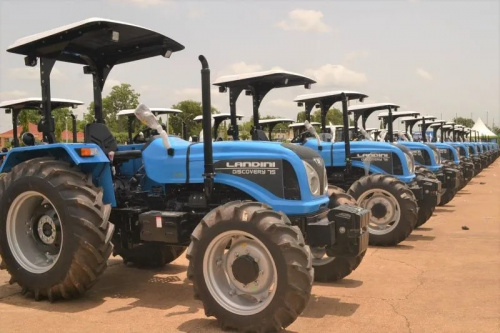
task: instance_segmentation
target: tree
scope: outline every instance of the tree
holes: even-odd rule
[[[471,128],[473,127],[475,122],[474,123],[473,119],[461,117],[457,117],[453,119],[453,123],[454,122],[457,124],[463,125],[463,126]]]
[[[29,131],[29,123],[39,124],[37,123],[41,120],[41,115],[38,110],[34,110],[26,109],[20,112],[18,118],[18,124],[23,127],[22,128],[22,132],[26,132]]]
[[[336,108],[332,108],[327,112],[326,119],[326,124],[328,125],[330,121],[333,125],[342,125],[343,123],[342,112]],[[321,122],[321,110],[319,109],[314,111],[311,115],[311,121],[314,122]],[[302,111],[298,113],[297,118],[297,122],[304,122],[306,118],[304,113],[306,112]],[[351,119],[349,124],[353,125],[353,121]]]
[[[62,108],[51,111],[54,118],[55,128],[55,134],[56,140],[60,142],[62,141],[66,141],[66,138],[62,138],[61,135],[62,131],[66,129],[66,125],[69,132],[72,132],[73,128],[72,123],[72,119],[70,115],[72,113],[70,109],[66,108]],[[68,142],[72,142],[72,136],[68,137]]]
[[[110,93],[102,99],[103,117],[107,125],[112,132],[127,132],[128,126],[126,117],[119,118],[118,120],[116,115],[118,111],[125,109],[135,109],[139,104],[139,100],[140,94],[135,92],[131,85],[126,83],[119,85],[113,86]],[[88,108],[88,112],[84,117],[85,123],[92,123],[95,119],[94,103],[92,101]],[[139,122],[135,122],[135,129],[137,130],[140,126]]]
[[[183,112],[169,118],[169,126],[171,134],[177,134],[182,137],[183,129],[183,122],[186,126],[187,130],[187,137],[195,135],[198,136],[202,128],[201,122],[195,122],[194,119],[197,116],[202,114],[202,103],[192,100],[184,100],[172,106],[172,108],[181,110]],[[211,107],[212,114],[219,113],[216,108]]]

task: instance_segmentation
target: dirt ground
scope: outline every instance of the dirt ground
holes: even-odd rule
[[[315,284],[311,301],[303,314],[287,329],[291,332],[500,332],[500,159],[477,176],[446,206],[437,208],[434,216],[421,228],[413,232],[408,239],[395,248],[383,248],[371,247],[359,268],[342,282],[333,284]],[[21,295],[18,285],[10,285],[7,271],[0,271],[0,332],[25,332],[29,331],[62,332],[218,332],[219,328],[214,318],[206,318],[200,302],[194,300],[191,284],[186,280],[187,261],[184,256],[160,270],[143,270],[123,265],[119,257],[110,259],[108,268],[97,284],[81,299],[51,303],[47,301],[36,302]],[[463,230],[461,226],[467,226],[471,230]]]

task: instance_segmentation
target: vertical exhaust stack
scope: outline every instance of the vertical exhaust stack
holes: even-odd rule
[[[343,127],[345,147],[345,153],[346,171],[345,169],[346,174],[349,174],[351,170],[351,156],[350,149],[349,132],[348,99],[346,94],[342,92],[342,109],[343,123]]]
[[[213,158],[212,135],[211,131],[212,125],[211,104],[210,81],[210,71],[208,62],[204,56],[200,54],[199,59],[202,65],[201,74],[202,106],[203,122],[204,159],[204,173],[203,175],[205,179],[204,186],[207,203],[210,203],[213,189],[213,179],[215,176],[213,162]]]
[[[72,118],[72,129],[73,127],[72,133],[73,139],[73,143],[77,143],[77,124],[76,117],[75,115],[71,113],[70,115]]]

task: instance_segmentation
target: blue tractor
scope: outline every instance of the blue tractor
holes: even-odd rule
[[[426,175],[433,172],[442,184],[441,198],[439,204],[441,206],[446,204],[453,199],[458,189],[460,178],[460,172],[454,165],[450,165],[442,157],[440,148],[433,143],[428,142],[427,136],[424,134],[418,139],[432,150],[433,154],[431,155],[422,151],[419,153],[414,153],[416,163],[422,164],[416,166],[416,171]],[[421,122],[421,127],[426,127],[426,124],[434,122],[437,118],[433,116],[421,116],[414,118],[404,118],[400,121],[405,125],[407,141],[412,142],[414,137],[413,129],[416,124]],[[428,168],[432,155],[440,167],[438,168]]]
[[[304,309],[310,297],[313,278],[312,260],[309,247],[320,248],[332,256],[358,256],[366,251],[368,242],[366,230],[370,212],[344,204],[330,210],[325,168],[319,155],[307,148],[248,142],[211,142],[210,70],[206,59],[200,55],[205,143],[192,143],[167,134],[150,109],[141,104],[134,113],[147,126],[159,133],[143,144],[133,144],[120,147],[104,122],[102,107],[102,89],[109,73],[114,66],[161,55],[167,58],[185,46],[161,34],[135,25],[103,19],[89,19],[15,41],[7,51],[23,55],[27,66],[40,65],[43,117],[39,124],[45,144],[15,148],[10,151],[0,169],[0,242],[1,267],[6,269],[23,290],[38,299],[72,298],[83,294],[104,271],[109,255],[126,253],[139,265],[145,261],[162,265],[175,259],[187,247],[188,277],[192,280],[195,296],[203,302],[206,314],[217,318],[223,326],[243,331],[277,331],[291,324]],[[92,76],[95,113],[95,123],[86,124],[84,144],[57,143],[55,133],[55,126],[51,112],[50,74],[56,60],[83,66],[84,73]]]
[[[362,104],[349,107],[349,111],[353,113],[354,123],[354,135],[361,139],[365,138],[370,140],[369,136],[363,133],[366,127],[366,123],[370,115],[378,111],[386,111],[381,113],[384,128],[388,129],[382,129],[380,133],[380,140],[399,148],[410,155],[415,164],[417,159],[416,155],[419,153],[425,154],[430,157],[428,165],[438,168],[435,160],[436,154],[431,147],[419,144],[409,144],[405,141],[398,141],[394,140],[393,125],[394,118],[413,116],[419,114],[412,111],[397,111],[400,106],[390,103],[377,103],[375,104]],[[420,191],[416,193],[419,208],[416,227],[421,226],[431,217],[436,205],[440,203],[442,191],[442,184],[432,172],[422,172],[420,168],[415,166],[414,172],[415,176],[414,180],[407,182],[410,186],[417,185]],[[361,118],[361,127],[359,127],[359,121]],[[360,131],[362,135],[359,135]]]
[[[443,140],[445,139],[443,128],[448,122],[444,120],[436,120],[432,122],[420,124],[422,133],[426,133],[428,128],[431,128],[433,132],[431,142],[438,148],[441,158],[441,163],[448,167],[458,169],[458,178],[457,191],[464,187],[466,183],[464,176],[467,168],[467,172],[470,173],[474,165],[467,164],[465,167],[461,162],[458,149]],[[440,205],[444,205],[447,200],[446,198],[441,201]],[[438,141],[438,129],[440,132],[440,138]],[[427,140],[426,135],[422,139]]]
[[[344,122],[345,134],[348,130],[347,101],[363,99],[366,95],[355,92],[329,92],[299,96],[296,101],[305,105],[306,120],[303,132],[291,142],[297,147],[308,147],[320,154],[326,167],[332,202],[352,200],[350,196],[357,200],[357,204],[372,211],[368,228],[370,235],[369,240],[372,245],[390,246],[395,245],[407,238],[417,223],[418,205],[413,191],[422,197],[422,188],[417,184],[411,184],[411,189],[404,182],[412,182],[415,177],[413,159],[409,151],[405,152],[395,146],[383,143],[350,142],[346,136],[345,143],[335,143],[322,140],[310,123],[310,112],[315,105],[319,104],[323,115],[321,123],[322,130],[326,129],[325,121],[326,112],[336,102],[342,101],[344,106]],[[216,83],[222,91],[230,90],[230,107],[235,109],[235,100],[231,92],[246,90],[252,96],[254,128],[251,139],[265,141],[269,139],[259,123],[259,107],[263,96],[273,87],[291,86],[291,81],[285,78],[272,82],[262,73],[245,74],[247,80],[241,86],[237,77],[220,78]],[[402,181],[390,174],[397,174]],[[343,190],[349,190],[347,197]]]
[[[444,175],[441,171],[441,165],[438,164],[439,158],[439,154],[433,148],[417,142],[409,142],[403,133],[396,133],[393,129],[393,123],[396,119],[404,117],[415,117],[421,114],[414,111],[402,111],[392,112],[393,107],[389,105],[378,104],[374,106],[368,105],[360,105],[352,107],[355,117],[355,135],[360,138],[371,139],[366,133],[365,127],[368,117],[373,113],[377,111],[386,109],[387,111],[379,112],[378,119],[382,121],[382,127],[380,140],[385,142],[394,143],[407,148],[413,156],[417,165],[415,167],[416,180],[423,188],[424,194],[422,200],[419,200],[419,207],[417,223],[417,227],[425,223],[432,215],[436,206],[441,200],[443,188],[442,182]],[[362,127],[357,128],[358,118],[362,118]],[[438,176],[432,172],[439,172]],[[357,134],[361,131],[361,135]]]
[[[240,95],[244,90],[246,95],[252,96],[253,127],[250,132],[254,144],[263,146],[267,145],[282,146],[297,152],[301,150],[307,151],[317,157],[316,162],[323,166],[324,162],[319,154],[313,150],[288,143],[270,142],[260,123],[259,107],[265,96],[274,89],[288,87],[303,86],[308,89],[314,81],[302,75],[282,70],[273,70],[268,71],[220,77],[215,81],[214,85],[218,86],[221,93],[229,91],[230,118],[231,122],[228,133],[234,141],[239,141],[238,116],[236,112],[236,103]],[[315,280],[320,281],[334,281],[344,278],[360,265],[366,252],[362,252],[355,256],[335,255],[323,247],[311,246],[313,258],[313,266],[315,270]],[[326,181],[325,185],[329,196],[329,208],[333,209],[345,205],[356,207],[355,202],[347,195],[334,190],[327,182],[326,169],[321,178]],[[309,166],[305,165],[309,176],[312,180],[314,193],[319,190],[319,179],[316,174]],[[268,120],[265,126],[273,126],[273,120]],[[212,115],[217,118],[220,115]]]

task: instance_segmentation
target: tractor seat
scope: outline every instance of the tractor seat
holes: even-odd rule
[[[101,123],[92,123],[86,125],[84,135],[85,133],[85,143],[93,143],[99,146],[110,160],[113,164],[126,162],[131,159],[141,158],[142,154],[142,150],[134,150],[118,151],[118,148],[116,140],[106,125]]]
[[[331,142],[333,137],[331,133],[320,133],[320,140],[326,142]]]
[[[266,134],[263,130],[259,129],[254,129],[253,133],[252,134],[252,140],[257,141],[270,141]]]

